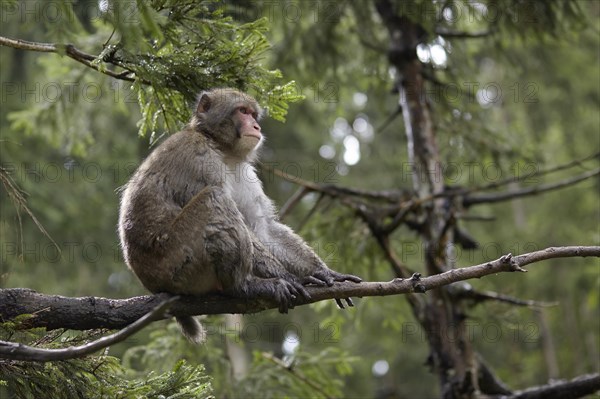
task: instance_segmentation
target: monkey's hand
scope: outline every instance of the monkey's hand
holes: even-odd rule
[[[363,280],[360,277],[348,274],[343,274],[330,269],[325,267],[318,269],[311,275],[304,278],[303,281],[304,284],[312,284],[324,286],[332,286],[336,282],[349,281],[359,283]]]
[[[325,267],[322,268],[320,268],[311,275],[303,278],[303,283],[306,285],[311,284],[323,286],[332,286],[334,282],[351,281],[359,284],[362,280],[360,277],[348,274],[344,274],[337,272]],[[353,307],[354,305],[350,297],[342,299],[336,298],[335,301],[339,308],[344,309],[345,307],[343,300],[346,302],[347,306]]]
[[[254,281],[249,291],[250,293],[260,297],[276,301],[279,305],[279,311],[282,313],[287,313],[288,309],[294,308],[294,299],[301,297],[307,300],[311,298],[307,290],[297,281],[291,281],[281,278],[271,278],[269,279],[259,279]]]

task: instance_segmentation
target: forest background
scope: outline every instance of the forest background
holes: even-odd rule
[[[600,86],[600,1],[380,1],[253,1],[249,2],[101,1],[2,1],[0,37],[38,43],[36,47],[4,40],[0,41],[0,160],[3,188],[0,192],[0,288],[29,288],[45,294],[123,298],[147,294],[123,262],[116,233],[118,190],[157,142],[186,123],[195,93],[205,88],[231,86],[251,92],[268,108],[270,116],[262,124],[267,139],[259,169],[268,195],[283,209],[283,220],[306,238],[333,269],[359,275],[367,281],[388,281],[418,272],[425,276],[553,246],[600,246],[599,220]],[[590,374],[597,391],[600,366],[600,265],[597,257],[552,259],[531,266],[529,273],[501,273],[420,294],[354,298],[355,307],[338,311],[334,301],[323,301],[279,315],[274,309],[250,315],[206,316],[209,338],[203,347],[186,343],[171,320],[157,321],[138,333],[92,357],[47,363],[0,359],[0,397],[120,397],[171,395],[233,397],[468,397],[499,394]],[[80,344],[109,333],[105,330],[90,331],[23,329],[30,318],[18,322],[0,319],[1,339],[50,349]],[[411,148],[410,130],[423,133],[439,168],[413,179],[420,154]],[[447,311],[449,329],[427,329],[427,316],[440,302]],[[426,226],[436,215],[445,221],[434,255]],[[489,371],[498,382],[486,386],[484,374]],[[407,43],[393,33],[413,34]],[[411,109],[411,89],[419,105]],[[425,123],[413,125],[418,114]]]

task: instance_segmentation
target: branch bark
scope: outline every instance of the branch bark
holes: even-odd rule
[[[581,174],[577,176],[571,177],[557,182],[539,185],[532,187],[498,193],[480,194],[475,194],[467,196],[463,199],[463,206],[468,207],[476,204],[489,203],[495,203],[521,197],[541,194],[542,193],[559,189],[579,183],[592,177],[600,175],[600,169],[596,169]]]
[[[83,345],[58,349],[45,349],[33,347],[12,342],[0,341],[0,358],[25,361],[57,361],[83,357],[122,341],[140,330],[152,322],[159,319],[163,318],[169,307],[178,297],[171,297],[158,304],[154,309],[122,330]]]
[[[132,82],[136,81],[136,79],[125,75],[122,73],[116,73],[105,68],[101,68],[93,63],[98,57],[84,52],[78,49],[73,44],[62,44],[48,43],[32,42],[20,39],[16,39],[0,36],[0,46],[4,46],[22,50],[63,54],[88,67],[114,78]],[[123,65],[116,65],[121,67]]]
[[[600,374],[581,375],[569,381],[561,381],[542,386],[532,387],[522,391],[516,392],[512,395],[508,396],[501,396],[501,398],[512,399],[556,399],[577,398],[593,394],[600,389]]]
[[[171,296],[167,294],[148,295],[124,299],[115,299],[96,297],[67,297],[56,295],[45,295],[29,289],[10,288],[0,290],[0,319],[5,322],[23,314],[33,315],[23,326],[28,328],[43,327],[50,329],[63,328],[81,330],[101,328],[120,329],[125,327],[149,312]],[[571,257],[600,257],[600,246],[571,246],[569,247],[554,247],[513,257],[509,254],[493,261],[468,267],[450,270],[446,272],[422,278],[418,274],[406,279],[395,279],[389,282],[337,283],[331,287],[306,287],[311,296],[310,300],[297,300],[297,306],[329,299],[355,297],[382,296],[416,293],[421,293],[457,282],[503,272],[524,271],[523,266],[549,259]],[[169,315],[162,317],[233,313],[254,313],[279,307],[276,303],[260,299],[248,300],[218,295],[212,295],[201,297],[182,297],[171,305]]]
[[[490,36],[494,34],[496,30],[492,30],[477,32],[453,31],[440,28],[437,28],[435,31],[436,34],[442,36],[446,38],[485,38]]]

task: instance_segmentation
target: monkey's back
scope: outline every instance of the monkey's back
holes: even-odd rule
[[[125,187],[122,193],[119,216],[119,234],[125,261],[148,289],[154,292],[167,290],[164,282],[172,280],[172,267],[164,262],[171,262],[169,250],[173,245],[173,234],[169,234],[171,225],[191,198],[208,186],[216,186],[220,184],[222,164],[218,152],[208,144],[207,140],[201,133],[186,129],[171,136],[158,146],[142,163]],[[190,249],[180,248],[184,252]]]

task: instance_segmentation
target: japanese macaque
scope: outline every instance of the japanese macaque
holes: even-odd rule
[[[332,285],[337,281],[361,282],[360,277],[339,273],[328,268],[310,247],[288,227],[278,221],[273,205],[264,192],[253,165],[264,138],[258,122],[262,112],[257,102],[247,94],[231,89],[215,89],[200,93],[193,117],[185,129],[168,138],[147,157],[126,185],[122,194],[119,219],[119,233],[125,261],[146,288],[154,293],[163,292],[188,295],[200,295],[219,292],[241,298],[261,298],[276,301],[281,312],[287,312],[296,297],[311,298],[304,285]],[[204,338],[204,328],[192,317],[178,317],[178,321],[185,336],[193,342],[201,342]]]

